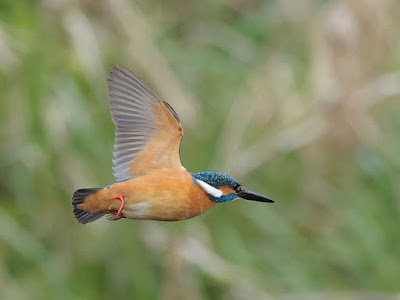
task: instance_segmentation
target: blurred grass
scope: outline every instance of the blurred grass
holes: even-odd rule
[[[22,1],[1,0],[0,5],[0,191],[0,299],[101,299],[115,297],[148,299],[396,299],[400,291],[399,195],[400,167],[400,120],[399,25],[400,6],[396,0],[374,1],[258,1],[215,0],[202,2],[190,1],[66,1],[62,0]],[[276,199],[274,206],[240,201],[219,205],[200,217],[179,223],[161,223],[142,221],[122,221],[114,224],[104,220],[84,227],[76,223],[71,212],[70,197],[75,189],[86,186],[104,186],[112,182],[111,164],[114,130],[109,114],[105,82],[110,68],[119,62],[133,70],[180,114],[185,130],[181,153],[183,163],[189,171],[220,170],[239,178],[244,185]]]

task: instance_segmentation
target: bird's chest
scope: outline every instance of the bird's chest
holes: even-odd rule
[[[191,180],[168,180],[168,178],[161,178],[157,183],[152,186],[147,185],[142,187],[137,186],[134,193],[130,194],[124,207],[123,214],[126,218],[139,219],[159,220],[166,221],[174,221],[188,219],[196,216],[204,212],[216,204],[211,201],[206,193],[189,178]]]

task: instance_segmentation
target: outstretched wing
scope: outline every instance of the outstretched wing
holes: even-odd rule
[[[117,182],[124,181],[134,177],[148,174],[156,169],[167,168],[183,168],[179,155],[180,142],[183,135],[183,130],[178,116],[171,106],[167,103],[159,100],[156,95],[139,80],[135,75],[122,65],[118,65],[111,70],[107,81],[112,119],[116,126],[113,165],[113,173]]]

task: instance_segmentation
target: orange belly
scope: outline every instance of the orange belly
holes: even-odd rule
[[[121,195],[124,196],[125,202],[124,208],[122,211],[123,216],[132,219],[142,219],[166,221],[173,221],[182,220],[194,217],[204,212],[216,204],[210,200],[208,195],[198,186],[192,181],[192,176],[189,172],[182,170],[158,170],[150,174],[134,178],[125,182],[116,183],[88,197],[84,203],[80,204],[79,208],[94,213],[98,212],[111,213],[119,208],[120,204],[119,200],[107,200],[108,198]]]

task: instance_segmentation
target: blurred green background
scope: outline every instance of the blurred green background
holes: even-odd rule
[[[27,1],[0,0],[0,299],[210,299],[398,299],[400,291],[400,102],[400,5],[398,0],[283,1],[251,0],[164,1],[92,0],[79,1],[55,0]],[[209,170],[226,172],[236,177],[245,186],[277,200],[273,206],[240,200],[218,205],[203,215],[187,221],[172,223],[124,220],[111,223],[104,218],[86,226],[78,224],[72,214],[70,199],[74,190],[83,187],[101,187],[113,182],[111,163],[115,128],[110,118],[105,80],[111,67],[121,63],[133,71],[164,100],[168,101],[180,115],[185,131],[181,149],[182,163],[192,172]]]

